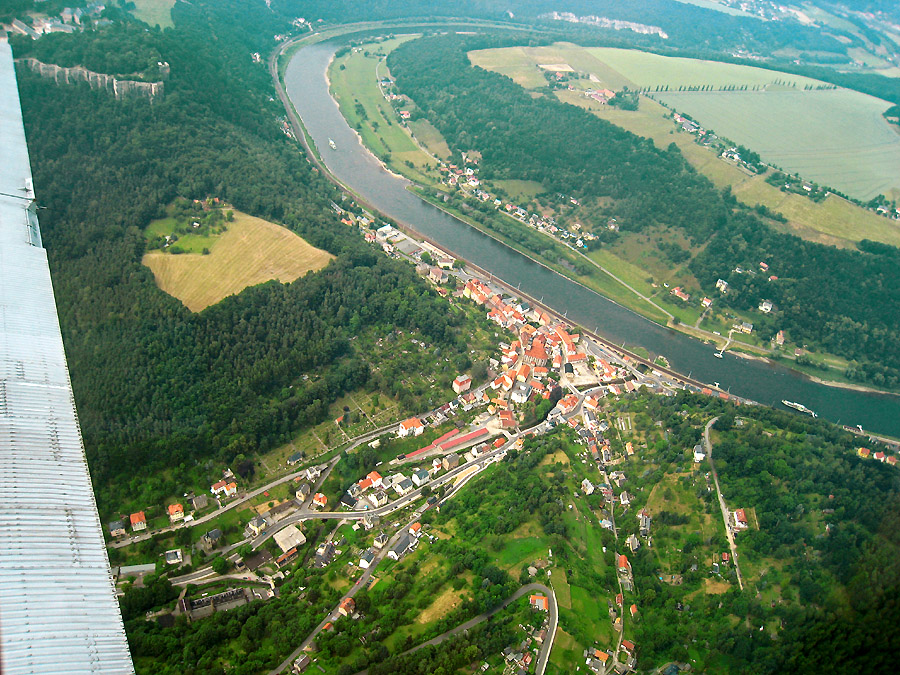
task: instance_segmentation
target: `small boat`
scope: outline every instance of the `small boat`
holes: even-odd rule
[[[328,139],[328,143],[332,150],[336,150],[336,145],[334,141],[330,138]]]
[[[717,358],[721,359],[723,358],[723,354],[720,350],[719,352],[715,352],[714,355]]]
[[[782,400],[783,405],[796,410],[803,413],[811,415],[814,419],[818,417],[817,413],[816,413],[804,405],[802,404],[786,400]]]

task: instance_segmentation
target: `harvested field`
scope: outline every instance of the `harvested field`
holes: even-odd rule
[[[288,283],[311,271],[316,271],[326,266],[333,256],[327,252],[313,247],[291,231],[273,223],[235,211],[234,220],[211,247],[209,255],[191,254],[172,255],[157,250],[144,255],[143,263],[151,269],[158,285],[162,290],[179,299],[191,311],[198,312],[230,295],[238,293],[245,288],[272,280]]]

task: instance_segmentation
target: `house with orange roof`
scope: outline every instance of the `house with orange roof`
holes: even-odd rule
[[[183,505],[179,504],[172,504],[168,506],[168,513],[170,520],[170,522],[174,523],[180,521],[184,519],[184,510]]]
[[[378,488],[383,487],[383,477],[376,471],[371,471],[367,476],[368,479],[372,481],[372,485]]]
[[[409,534],[416,537],[420,535],[421,531],[421,527],[422,527],[420,522],[414,522],[409,528]]]
[[[455,393],[460,394],[470,389],[472,384],[472,380],[470,376],[462,373],[455,378],[452,384],[452,388]]]
[[[237,492],[237,486],[236,482],[231,482],[226,485],[224,491],[224,495],[227,497],[232,497],[236,496]]]
[[[536,378],[543,378],[549,374],[549,369],[545,367],[539,366],[534,366],[533,371],[533,376]]]
[[[862,448],[858,448],[857,452],[858,456],[862,458],[867,459],[869,458],[871,452],[869,449],[860,447]]]
[[[373,486],[372,480],[367,477],[358,482],[359,492],[363,492]]]
[[[212,483],[210,490],[212,494],[217,495],[224,492],[227,484],[226,480],[221,480],[213,484]]]
[[[629,640],[622,640],[621,647],[625,651],[629,654],[633,653],[635,647],[634,643]]]
[[[578,397],[574,394],[569,394],[561,399],[558,405],[564,414],[567,414],[573,411],[578,404]]]
[[[314,497],[312,502],[315,507],[324,508],[327,504],[327,498],[324,494],[320,493],[316,493]]]
[[[542,611],[549,611],[549,601],[547,597],[539,595],[530,595],[529,600],[530,606],[535,609]]]
[[[338,612],[343,616],[351,616],[355,611],[355,600],[351,597],[346,597],[340,602]]]
[[[636,604],[632,604],[630,607],[630,613],[632,618],[636,617],[638,613],[638,609]]]
[[[399,437],[417,436],[422,434],[424,432],[425,428],[420,419],[416,417],[412,417],[400,423],[398,434]]]
[[[627,558],[624,554],[619,554],[617,561],[617,568],[620,573],[626,573],[630,574],[632,570],[630,563]]]
[[[594,654],[594,658],[598,660],[605,666],[611,656],[607,652],[599,650],[600,649],[595,649]]]
[[[147,526],[146,517],[144,511],[133,513],[130,516],[130,523],[133,531],[137,532],[138,531],[146,530]]]
[[[631,441],[627,441],[625,446],[626,456],[631,456],[634,454],[634,450],[633,445]]]
[[[745,512],[745,510],[741,508],[734,511],[733,514],[733,526],[735,531],[739,531],[744,530],[748,528],[748,521]]]

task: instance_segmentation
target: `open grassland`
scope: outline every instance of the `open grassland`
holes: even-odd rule
[[[536,181],[511,179],[494,181],[495,185],[507,193],[513,201],[527,203],[540,194],[546,191],[542,184]]]
[[[175,255],[154,251],[145,255],[143,261],[152,271],[160,288],[180,300],[191,310],[197,312],[249,286],[260,284],[273,279],[286,283],[293,281],[308,272],[323,269],[332,258],[331,254],[310,245],[291,231],[272,223],[235,211],[234,222],[228,224],[228,229],[211,243],[209,255],[189,254]]]
[[[805,85],[817,86],[824,83],[803,76],[780,73],[762,68],[680,57],[668,57],[635,50],[608,48],[588,48],[587,52],[616,71],[639,87],[669,86],[669,92],[680,87],[703,86],[721,87],[736,86],[782,88],[795,87],[802,90]],[[782,84],[775,85],[776,80]]]
[[[900,139],[880,114],[889,106],[885,101],[847,90],[736,92],[670,92],[657,95],[661,100],[681,112],[689,114],[705,127],[757,151],[764,160],[823,185],[831,186],[859,199],[869,199],[879,194],[900,194]]]
[[[529,88],[536,88],[548,84],[541,66],[554,65],[567,66],[575,72],[594,77],[597,86],[619,89],[625,86],[634,87],[635,83],[581,46],[567,43],[557,43],[551,46],[537,47],[515,47],[473,51],[469,53],[469,58],[473,65],[506,75],[522,86]]]
[[[423,119],[410,121],[408,125],[414,136],[426,150],[437,157],[445,160],[450,158],[451,152],[445,140],[438,130],[427,120]]]
[[[399,173],[424,184],[435,184],[434,179],[428,175],[429,168],[435,165],[435,160],[421,148],[402,125],[397,113],[381,91],[378,81],[391,75],[384,61],[385,56],[402,43],[414,39],[417,35],[405,35],[382,42],[363,45],[334,60],[328,72],[331,91],[349,125],[359,132],[365,146]],[[429,130],[422,123],[417,126],[427,136],[429,150],[440,156],[449,156],[449,149],[438,132],[428,123]]]
[[[135,7],[133,13],[135,17],[151,26],[157,25],[161,28],[174,27],[171,15],[171,11],[175,4],[175,0],[134,0]]]

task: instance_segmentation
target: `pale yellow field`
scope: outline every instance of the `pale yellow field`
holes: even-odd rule
[[[416,619],[416,623],[421,624],[425,624],[440,619],[459,606],[463,600],[462,595],[464,591],[458,591],[448,587],[444,592],[437,596],[430,606],[423,610]]]
[[[162,290],[179,299],[191,311],[198,312],[230,295],[238,293],[245,288],[272,280],[288,283],[311,271],[323,269],[333,257],[328,252],[315,248],[289,230],[273,223],[235,211],[234,222],[228,224],[228,230],[212,245],[209,255],[188,254],[174,255],[154,250],[144,256],[143,263],[151,269],[158,285]]]

